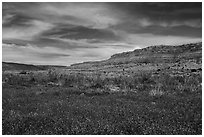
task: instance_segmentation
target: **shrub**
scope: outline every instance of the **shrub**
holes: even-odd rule
[[[49,71],[48,69],[48,75],[49,81],[53,82],[57,81],[57,74],[54,70],[50,69]]]
[[[20,74],[26,74],[28,73],[24,70],[19,73]]]
[[[142,84],[155,84],[155,81],[152,79],[151,74],[152,73],[141,73],[141,75],[139,77],[139,82]]]

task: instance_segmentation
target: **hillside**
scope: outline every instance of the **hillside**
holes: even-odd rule
[[[29,71],[33,70],[37,71],[38,70],[46,70],[52,68],[63,68],[66,66],[61,66],[45,65],[40,65],[24,64],[19,63],[7,62],[2,62],[2,70],[4,71],[8,70],[6,71],[10,70],[8,71],[15,70],[31,70]]]
[[[178,63],[186,63],[190,61],[192,62],[196,62],[197,64],[201,64],[202,56],[202,44],[201,42],[199,43],[194,43],[181,45],[175,46],[159,45],[161,46],[152,46],[145,48],[141,49],[137,49],[133,51],[129,52],[125,52],[117,54],[112,55],[109,59],[103,61],[91,62],[87,62],[75,64],[71,65],[72,68],[79,68],[88,69],[96,67],[97,68],[104,68],[121,67],[125,68],[126,67],[130,67],[131,63],[131,66],[140,65],[146,65],[155,64],[160,65]]]
[[[2,69],[3,71],[10,70],[42,70],[42,68],[34,65],[24,64],[16,63],[6,62],[2,62]]]

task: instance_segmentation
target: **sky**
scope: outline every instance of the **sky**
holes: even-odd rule
[[[144,3],[140,2],[135,2],[99,3],[101,2],[93,3],[89,2],[83,3],[60,2],[56,3],[51,2],[35,3],[30,2],[26,3],[3,2],[2,7],[2,61],[31,64],[46,65],[69,65],[89,61],[95,61],[107,59],[114,54],[124,52],[155,45],[176,45],[202,41],[202,2],[186,3],[162,3],[156,2],[152,3],[148,2]]]

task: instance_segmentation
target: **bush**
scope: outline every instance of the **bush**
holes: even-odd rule
[[[19,73],[20,74],[26,74],[28,73],[24,70]]]

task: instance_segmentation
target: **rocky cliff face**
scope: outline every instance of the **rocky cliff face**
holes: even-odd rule
[[[175,46],[166,46],[162,45],[158,46],[153,46],[141,49],[137,49],[131,52],[126,52],[112,55],[108,60],[101,61],[95,62],[88,62],[84,63],[74,64],[70,67],[77,68],[81,68],[88,69],[100,67],[104,67],[111,66],[111,67],[120,65],[125,66],[129,66],[130,64],[134,65],[143,64],[159,64],[170,63],[187,62],[191,61],[202,64],[201,63],[202,57],[202,44],[201,42],[199,43],[194,43],[181,45]]]

